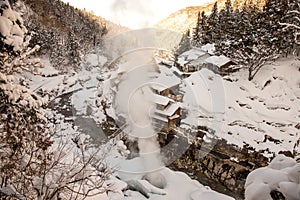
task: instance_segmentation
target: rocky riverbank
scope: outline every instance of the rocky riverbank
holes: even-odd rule
[[[199,140],[193,143],[185,153],[177,160],[169,166],[173,169],[183,171],[187,173],[192,177],[196,179],[204,185],[210,185],[211,188],[215,190],[229,195],[237,199],[244,199],[244,187],[247,175],[253,170],[259,167],[266,166],[268,161],[268,159],[258,152],[252,152],[246,147],[241,149],[229,144],[224,140],[217,140],[212,149],[201,147],[203,141]],[[203,157],[200,155],[206,155]]]

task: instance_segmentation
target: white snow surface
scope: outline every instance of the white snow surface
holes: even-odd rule
[[[185,128],[195,127],[199,125],[212,125],[214,120],[223,125],[215,134],[217,137],[226,139],[228,143],[235,144],[241,147],[246,144],[258,150],[267,150],[265,154],[287,150],[292,152],[299,136],[299,130],[294,126],[300,122],[300,79],[299,73],[300,61],[294,58],[284,58],[271,65],[264,66],[250,83],[247,79],[247,71],[240,71],[231,76],[232,83],[206,69],[193,73],[189,78],[182,80],[173,74],[171,69],[160,66],[161,77],[156,80],[164,81],[168,77],[177,83],[181,83],[180,90],[184,94],[182,105],[188,111],[187,118],[181,120]],[[95,107],[96,94],[101,94],[97,98],[111,102],[113,97],[110,78],[111,72],[95,67],[88,70],[84,68],[81,72],[64,75],[57,75],[50,77],[27,75],[32,80],[29,84],[33,90],[41,89],[49,93],[49,100],[54,100],[51,94],[60,95],[72,91],[76,91],[73,99],[73,103],[79,113],[85,114],[88,106],[92,107],[92,116],[100,121],[105,119],[103,111]],[[156,194],[150,194],[150,199],[233,199],[208,189],[181,172],[175,172],[163,167],[160,172],[164,176],[168,183],[165,189],[166,195]],[[274,164],[276,160],[266,169],[262,168],[255,176],[260,178],[255,187],[248,181],[247,192],[257,191],[257,185],[261,186],[261,192],[267,194],[268,190],[281,188],[282,192],[298,197],[299,192],[294,193],[289,188],[299,188],[299,177],[297,173],[299,165],[288,159],[284,159],[286,164]],[[146,199],[142,194],[127,189],[125,199]],[[136,167],[135,162],[141,162],[137,160],[124,160],[130,168]],[[142,173],[130,178],[141,180],[144,174]],[[109,115],[114,116],[114,112],[112,108],[107,110]],[[99,199],[108,199],[107,194]],[[91,62],[96,56],[90,56]],[[45,74],[49,74],[46,65]],[[257,181],[250,176],[249,180]],[[98,85],[98,78],[102,79]],[[275,177],[271,181],[268,177]],[[299,152],[298,145],[295,150]],[[111,200],[114,195],[110,194]],[[264,174],[270,176],[260,176]],[[119,171],[127,171],[123,169]]]
[[[151,81],[152,85],[152,88],[160,92],[164,91],[165,89],[169,89],[176,86],[180,84],[181,82],[180,78],[178,78],[170,69],[163,65],[158,65],[159,71],[159,72],[158,76]]]
[[[273,159],[269,166],[260,168],[253,171],[248,175],[245,186],[245,200],[272,200],[270,192],[275,190],[280,192],[289,200],[293,200],[300,199],[300,174],[299,170],[300,168],[300,164],[294,160],[281,154]]]
[[[241,148],[245,145],[249,145],[257,150],[263,150],[266,156],[271,156],[271,152],[276,154],[280,151],[294,151],[299,152],[299,146],[295,145],[299,137],[299,131],[296,127],[300,120],[300,87],[299,89],[300,78],[299,73],[300,61],[292,57],[280,59],[273,64],[264,66],[258,73],[252,82],[247,80],[247,70],[242,70],[231,75],[231,82],[224,79],[220,82],[220,77],[205,69],[194,73],[188,78],[184,80],[180,90],[185,92],[183,99],[183,104],[188,110],[187,118],[182,120],[182,126],[187,127],[196,127],[199,125],[207,125],[212,121],[217,121],[222,123],[222,129],[216,132],[217,137],[226,139],[231,144],[235,144]],[[214,93],[211,91],[219,91],[219,93]],[[212,87],[218,87],[213,90]]]
[[[173,171],[165,167],[163,167],[151,173],[156,173],[163,177],[166,182],[166,186],[160,190],[154,186],[150,184],[145,180],[142,184],[151,191],[156,191],[154,192],[149,192],[149,200],[167,200],[171,199],[190,200],[190,199],[195,200],[199,199],[212,200],[233,200],[233,198],[226,195],[221,194],[212,190],[208,187],[204,186],[197,181],[193,180],[184,173],[180,172]],[[135,180],[141,180],[146,173],[146,169],[142,169],[143,164],[143,159],[139,157],[129,160],[125,160],[120,164],[120,168],[118,172],[118,176],[122,179],[127,181],[132,179]],[[130,200],[142,200],[147,198],[136,192],[132,191],[126,191],[127,196],[123,199]],[[166,194],[158,194],[157,190]],[[134,173],[139,172],[141,173]],[[156,189],[152,188],[155,187]]]
[[[215,52],[215,44],[212,44],[208,43],[208,44],[201,46],[201,50],[208,52],[210,54],[214,54]]]
[[[215,56],[208,57],[205,61],[207,62],[205,63],[210,63],[218,67],[220,67],[226,64],[231,61],[231,59],[223,55],[217,56],[213,55]]]
[[[102,110],[99,109],[96,105],[96,97],[99,91],[99,81],[98,79],[100,75],[103,76],[102,70],[104,69],[100,66],[106,62],[106,58],[100,55],[95,57],[95,54],[87,54],[87,60],[82,67],[81,71],[77,72],[71,71],[67,74],[62,74],[57,70],[52,67],[49,61],[49,58],[45,57],[41,58],[41,62],[43,63],[45,67],[39,70],[39,75],[34,75],[27,73],[23,74],[30,80],[29,86],[32,90],[36,91],[40,90],[46,94],[48,94],[47,96],[49,101],[59,101],[62,96],[71,92],[73,93],[71,97],[71,103],[76,110],[76,115],[90,115],[90,117],[94,118],[96,122],[103,122],[106,118]],[[94,62],[95,66],[91,66],[91,62]],[[94,61],[91,59],[96,59]]]
[[[192,47],[192,49],[185,52],[178,56],[178,60],[177,62],[182,66],[183,66],[187,63],[193,60],[195,60],[206,54],[207,54],[207,52],[199,48],[194,47],[193,49]]]

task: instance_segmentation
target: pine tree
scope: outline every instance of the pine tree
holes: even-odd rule
[[[288,4],[288,9],[285,14],[282,18],[280,24],[279,22],[280,25],[283,29],[283,33],[285,33],[285,48],[287,53],[296,52],[299,54],[300,42],[300,3],[296,0],[290,0],[286,3]]]
[[[212,10],[211,14],[209,16],[207,21],[209,28],[207,31],[205,39],[206,40],[210,41],[212,43],[218,40],[220,38],[218,38],[220,34],[219,20],[218,5],[216,1],[215,3]]]
[[[231,0],[226,0],[224,9],[221,10],[219,14],[220,30],[220,37],[219,35],[220,40],[226,40],[231,39],[232,36],[234,31],[233,28],[233,9],[231,4]]]
[[[196,44],[196,46],[202,43],[200,41],[201,39],[201,14],[199,11],[198,14],[197,19],[196,26],[193,30],[192,40],[195,46]]]
[[[265,28],[265,32],[262,32],[260,36],[264,42],[278,52],[286,52],[289,47],[289,43],[290,39],[286,32],[280,24],[280,23],[286,15],[288,11],[288,2],[286,1],[272,0],[267,0],[266,4],[260,17],[264,19],[262,20],[261,21],[260,26]]]
[[[194,29],[193,36],[192,41],[193,39],[193,44],[197,46],[202,46],[200,45],[208,43],[210,42],[207,37],[207,32],[209,28],[207,20],[209,20],[208,19],[204,11],[198,13],[198,14],[196,26]]]

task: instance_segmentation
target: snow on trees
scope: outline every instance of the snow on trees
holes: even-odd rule
[[[27,32],[27,30],[23,24],[23,21],[19,14],[11,9],[9,4],[7,0],[0,2],[0,11],[1,15],[0,20],[0,27],[1,39],[3,43],[7,45],[12,46],[14,51],[19,51],[23,48],[25,36]]]
[[[291,31],[294,37],[294,42],[299,45],[300,43],[300,3],[298,2],[291,2],[289,7],[290,9],[285,16],[280,24],[281,25],[283,26],[283,30],[287,30]]]
[[[262,1],[246,1],[242,7],[236,0],[233,7],[230,0],[225,0],[225,7],[218,12],[218,7],[216,2],[210,14],[207,18],[204,13],[198,16],[198,20],[193,35],[194,45],[199,46],[209,43],[215,43],[216,47],[217,53],[226,55],[249,70],[249,80],[252,80],[262,66],[282,55],[286,56],[299,48],[300,36],[300,15],[299,2],[295,0],[284,1],[268,0],[262,8]]]
[[[45,114],[45,108],[47,101],[21,83],[24,79],[18,80],[13,74],[24,71],[25,70],[35,74],[35,68],[42,66],[39,59],[31,57],[31,54],[36,51],[39,47],[28,47],[31,37],[24,25],[22,19],[18,13],[12,10],[7,0],[0,2],[0,115],[0,194],[1,198],[34,199],[81,199],[99,194],[105,192],[104,186],[104,182],[108,173],[107,169],[103,164],[103,156],[98,157],[98,151],[94,152],[87,151],[83,148],[79,148],[77,152],[71,144],[65,141],[55,141],[54,136],[55,134],[53,126],[47,119],[52,117]]]
[[[226,50],[226,44],[223,43],[223,48],[229,53],[224,53],[227,55],[235,62],[240,64],[245,67],[248,71],[248,80],[251,81],[263,66],[276,60],[279,56],[274,50],[267,47],[266,45],[262,44],[255,45],[247,47],[240,49],[237,46],[233,45],[228,45]]]
[[[36,67],[41,67],[41,64],[38,59],[33,59],[28,56],[32,54],[39,49],[39,46],[37,45],[32,48],[28,47],[31,37],[23,23],[23,19],[21,18],[20,14],[15,11],[11,9],[10,5],[7,0],[1,1],[0,8],[0,46],[2,49],[0,55],[0,71],[10,75],[14,72],[24,70],[33,72]]]

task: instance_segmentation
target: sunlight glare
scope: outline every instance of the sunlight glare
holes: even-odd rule
[[[201,5],[205,3],[211,2],[214,0],[115,0],[111,1],[103,0],[63,0],[64,2],[68,2],[69,4],[82,9],[86,9],[88,11],[93,11],[97,15],[105,18],[111,21],[120,25],[130,27],[128,28],[136,29],[150,27],[154,25],[159,21],[163,19],[172,13],[182,8],[189,6],[194,6]]]

